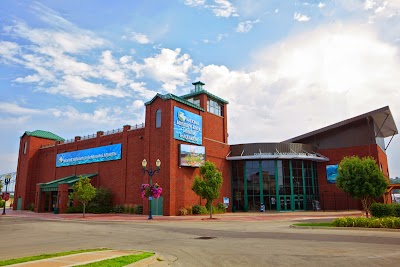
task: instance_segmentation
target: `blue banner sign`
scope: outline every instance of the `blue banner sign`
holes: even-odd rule
[[[334,184],[336,183],[336,179],[338,174],[338,165],[327,165],[326,168],[327,179],[327,183]]]
[[[180,140],[200,145],[202,144],[202,117],[198,115],[177,107],[174,107],[174,138]]]
[[[57,154],[56,159],[56,167],[70,166],[73,165],[86,164],[90,163],[108,161],[121,159],[121,150],[122,144],[114,144],[116,145],[111,145],[81,150],[76,151]]]

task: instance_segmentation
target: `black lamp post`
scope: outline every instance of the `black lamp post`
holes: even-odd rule
[[[6,214],[5,210],[6,204],[7,190],[8,184],[9,184],[11,179],[11,175],[9,174],[7,175],[6,176],[4,181],[6,188],[5,193],[3,193],[4,198],[5,202],[4,204],[3,211],[2,215],[5,215]]]
[[[149,170],[146,169],[147,163],[146,159],[145,158],[142,162],[142,165],[143,173],[145,173],[147,172],[150,178],[150,182],[149,183],[151,188],[152,184],[152,176],[156,173],[160,171],[161,160],[157,159],[156,164],[156,170],[153,171],[151,165]],[[148,219],[151,220],[153,219],[152,215],[151,206],[152,200],[152,196],[149,196],[149,215]]]

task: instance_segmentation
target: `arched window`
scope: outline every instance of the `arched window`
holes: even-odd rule
[[[161,126],[161,111],[159,108],[156,112],[156,128],[160,128]]]

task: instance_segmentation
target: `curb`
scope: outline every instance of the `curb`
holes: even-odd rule
[[[303,226],[291,225],[288,227],[292,228],[305,229],[319,229],[330,230],[328,229],[337,230],[351,230],[370,231],[374,231],[393,232],[400,232],[400,229],[382,228],[372,228],[354,227],[336,227],[318,226]]]

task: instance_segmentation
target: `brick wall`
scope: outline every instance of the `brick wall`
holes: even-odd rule
[[[323,149],[316,151],[319,153],[329,158],[329,162],[318,163],[317,167],[318,171],[318,179],[320,194],[320,201],[325,204],[324,209],[331,210],[342,210],[350,208],[351,209],[361,209],[361,205],[360,202],[349,197],[341,190],[336,187],[336,184],[331,184],[327,183],[326,174],[326,165],[332,165],[339,164],[342,159],[347,156],[359,156],[360,158],[370,156],[374,158],[377,162],[378,166],[382,165],[382,170],[385,175],[387,175],[388,166],[387,161],[387,156],[378,145],[374,144],[358,146],[330,149]]]

